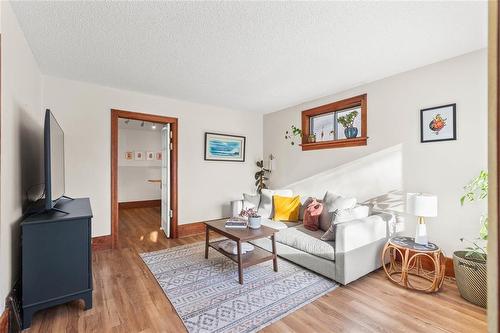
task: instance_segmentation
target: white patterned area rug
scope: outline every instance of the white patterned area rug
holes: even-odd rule
[[[209,249],[209,259],[204,259],[204,243],[197,243],[154,252],[140,254],[142,259],[151,271],[183,322],[189,332],[255,332],[320,297],[338,286],[335,282],[280,258],[278,260],[278,272],[274,272],[270,261],[244,269],[244,285],[239,285],[237,264],[213,249]]]

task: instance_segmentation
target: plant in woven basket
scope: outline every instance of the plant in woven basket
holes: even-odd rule
[[[471,241],[461,238],[461,242],[466,242],[470,244],[465,251],[455,251],[453,254],[453,264],[457,286],[462,297],[467,300],[479,306],[486,307],[487,301],[487,254],[486,245],[488,237],[488,228],[487,230],[488,221],[487,217],[483,214],[480,219],[480,226],[479,237]],[[481,170],[480,174],[464,187],[465,193],[460,199],[461,206],[467,202],[471,203],[486,199],[488,195],[488,173]]]
[[[488,218],[484,213],[480,218],[480,226],[479,237],[471,241],[464,238],[459,239],[463,242],[469,243],[470,245],[466,247],[467,252],[466,257],[473,259],[486,261],[487,257],[487,252],[486,245],[488,237]],[[474,178],[471,182],[464,187],[465,193],[460,199],[460,202],[462,206],[467,202],[473,202],[486,199],[488,194],[488,174],[486,171],[482,170],[478,176]]]
[[[256,164],[259,169],[260,170],[255,173],[255,180],[256,180],[255,184],[257,187],[257,192],[260,193],[262,189],[266,189],[267,187],[268,186],[264,183],[269,179],[267,176],[268,175],[270,171],[268,169],[264,168],[264,164],[263,160],[261,160],[256,162]]]

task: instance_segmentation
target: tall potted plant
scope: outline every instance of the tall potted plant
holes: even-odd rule
[[[261,160],[256,162],[256,164],[259,169],[255,174],[255,180],[256,180],[255,184],[257,188],[257,192],[260,194],[262,190],[267,188],[267,186],[265,183],[268,179],[267,174],[271,171],[265,168],[264,167],[264,162],[265,161]]]
[[[465,299],[479,306],[486,307],[487,301],[487,252],[486,247],[488,235],[488,218],[483,214],[480,219],[480,226],[479,237],[471,241],[461,238],[461,241],[469,244],[464,251],[455,251],[453,255],[453,259],[456,282],[461,295]],[[480,174],[464,187],[465,193],[460,199],[461,206],[468,202],[473,202],[486,199],[488,194],[488,173],[481,170]]]

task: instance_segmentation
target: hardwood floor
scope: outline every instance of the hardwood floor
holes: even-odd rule
[[[137,254],[204,240],[204,234],[173,240],[167,239],[159,228],[159,208],[120,209],[120,235],[117,249],[97,251],[93,255],[94,305],[92,309],[83,312],[83,303],[77,301],[39,312],[35,315],[32,327],[26,332],[186,332],[184,326],[155,280]],[[346,286],[337,289],[265,328],[262,332],[402,332],[486,332],[486,311],[463,300],[459,295],[453,280],[447,279],[441,292],[432,295],[414,292],[399,287],[387,281],[384,274],[380,269]]]

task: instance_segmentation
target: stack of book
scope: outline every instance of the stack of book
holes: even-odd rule
[[[247,226],[247,220],[237,217],[233,217],[226,221],[225,226],[227,228],[246,228]]]

